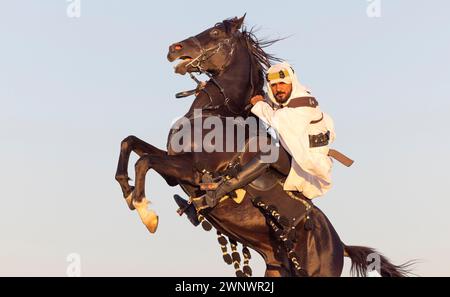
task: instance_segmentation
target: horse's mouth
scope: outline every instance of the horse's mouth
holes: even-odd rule
[[[192,57],[188,56],[182,56],[176,59],[177,60],[181,60],[181,62],[180,62],[174,67],[175,73],[178,73],[182,75],[186,74],[186,73],[188,70],[188,65],[193,59]]]

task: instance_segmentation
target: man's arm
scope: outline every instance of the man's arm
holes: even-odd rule
[[[275,115],[276,111],[267,103],[263,101],[258,101],[253,107],[251,110],[253,114],[254,114],[263,121],[270,126],[271,126],[276,129],[275,124]]]
[[[252,112],[277,131],[294,159],[306,172],[323,178],[326,174],[318,170],[311,158],[309,148],[309,138],[307,132],[307,128],[312,120],[318,117],[319,111],[314,108],[307,107],[289,108],[274,110],[266,102],[258,101],[252,109]]]

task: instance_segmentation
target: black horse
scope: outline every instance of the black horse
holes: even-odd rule
[[[337,233],[325,215],[298,193],[297,197],[284,191],[279,177],[288,172],[290,165],[288,159],[281,168],[271,168],[263,184],[270,183],[270,187],[245,187],[246,195],[242,202],[238,204],[232,199],[223,200],[215,207],[201,212],[204,216],[218,231],[258,252],[266,262],[266,276],[294,276],[300,271],[309,276],[341,276],[345,256],[350,257],[352,261],[352,270],[359,275],[365,275],[369,264],[368,260],[375,251],[368,247],[347,246],[341,241]],[[210,79],[203,88],[197,90],[195,99],[185,116],[192,123],[195,117],[194,110],[201,110],[208,116],[214,115],[224,119],[228,117],[252,117],[248,108],[250,97],[262,94],[265,80],[265,71],[274,57],[266,53],[263,48],[273,43],[269,41],[259,41],[252,32],[242,28],[244,17],[225,20],[195,36],[173,44],[169,48],[168,58],[170,62],[181,60],[174,70],[181,74],[200,72],[210,75]],[[117,171],[115,176],[131,209],[137,209],[143,221],[152,233],[156,231],[158,217],[146,208],[145,189],[145,175],[151,168],[159,173],[171,187],[180,185],[189,197],[198,197],[205,193],[200,187],[204,172],[223,172],[236,158],[241,165],[247,162],[257,153],[248,151],[242,152],[210,152],[194,150],[204,139],[194,140],[187,145],[191,150],[177,151],[173,149],[171,142],[173,133],[169,133],[167,151],[159,149],[133,136],[129,136],[122,141]],[[310,227],[305,229],[305,221],[300,222],[296,227],[293,249],[297,256],[297,270],[293,268],[291,259],[267,219],[267,215],[262,212],[264,198],[286,201],[286,205],[296,202],[299,208],[309,206],[308,215]],[[396,266],[377,253],[380,261],[380,272],[382,276],[403,276],[407,273],[405,265]],[[135,186],[130,186],[127,168],[131,152],[138,154],[140,158],[135,165]],[[204,135],[212,129],[204,129]],[[225,137],[224,143],[231,140]],[[260,197],[256,203],[255,197]]]

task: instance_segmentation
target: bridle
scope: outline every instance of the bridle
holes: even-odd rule
[[[219,90],[224,99],[223,103],[215,105],[214,106],[212,97],[206,88],[201,88],[197,91],[204,92],[208,97],[210,102],[203,106],[202,105],[202,110],[216,110],[224,106],[234,115],[242,115],[242,111],[234,111],[230,104],[231,100],[226,94],[224,89],[219,82],[215,79],[213,74],[205,70],[202,64],[210,59],[219,52],[226,45],[231,48],[231,50],[227,57],[227,61],[219,68],[219,74],[223,72],[223,71],[231,62],[235,49],[234,36],[221,41],[215,46],[205,49],[201,44],[197,37],[194,36],[190,38],[198,48],[200,52],[200,54],[189,62],[185,67],[191,66],[197,69],[197,73],[204,74],[209,77]],[[251,90],[250,97],[254,91],[252,76],[253,74],[251,56],[250,57],[250,78]],[[200,81],[190,72],[190,77],[200,86]],[[189,95],[195,93],[197,90],[193,91],[183,92]],[[248,114],[250,110],[248,104],[244,109]],[[177,95],[178,98],[183,97],[182,95],[180,96]]]
[[[233,37],[228,38],[221,41],[216,45],[210,48],[205,49],[201,44],[197,37],[194,36],[189,38],[193,41],[200,51],[200,54],[195,58],[190,61],[185,67],[191,66],[200,70],[200,72],[205,72],[201,64],[211,58],[215,55],[222,49],[225,44],[231,47],[231,51],[228,57],[228,61],[221,67],[219,72],[222,72],[227,65],[230,61],[234,51]]]

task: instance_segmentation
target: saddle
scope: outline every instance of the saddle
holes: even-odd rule
[[[299,230],[310,231],[314,229],[314,224],[311,218],[311,211],[314,207],[311,201],[305,197],[300,193],[285,191],[286,195],[266,194],[278,187],[283,188],[283,184],[286,177],[274,170],[268,170],[261,175],[243,189],[238,189],[220,199],[219,204],[227,199],[233,199],[235,203],[241,203],[244,198],[248,197],[256,207],[258,207],[266,218],[267,223],[271,228],[275,236],[279,241],[298,276],[306,276],[307,274],[300,264],[300,260],[296,251],[296,240]],[[207,231],[211,231],[212,225],[205,218],[202,213],[212,208],[206,203],[205,195],[200,197],[191,197],[188,202],[178,196],[175,199],[180,208],[177,212],[181,215],[185,212],[190,221],[196,226],[201,223],[203,228]],[[219,239],[225,262],[230,265],[234,262],[237,276],[251,276],[251,270],[248,264],[249,257],[245,260],[243,270],[239,267],[239,259],[236,252],[236,243],[231,243],[232,251],[232,260],[226,251],[226,241],[221,233],[218,232]],[[210,182],[206,185],[213,187],[215,179],[206,172],[202,180]],[[244,259],[247,257],[244,252]],[[261,195],[264,191],[265,195]]]
[[[309,213],[313,206],[312,202],[299,192],[284,191],[287,195],[267,195],[267,192],[274,190],[277,186],[283,188],[286,177],[274,170],[268,170],[242,189],[238,189],[221,198],[218,204],[228,199],[232,199],[235,203],[240,204],[246,198],[251,199],[254,205],[259,207],[268,220],[274,220],[275,224],[279,226],[277,233],[283,232],[283,230],[288,230],[295,229],[302,220],[306,222],[309,218]],[[177,211],[179,215],[186,214],[191,222],[196,226],[199,224],[197,217],[205,210],[211,209],[206,200],[205,195],[198,197],[191,197],[188,202],[177,195],[175,199],[180,208]],[[221,175],[215,178],[208,173],[204,173],[202,188],[205,190],[214,190]],[[311,225],[308,223],[305,229],[312,230]],[[232,172],[237,169],[233,167]]]

